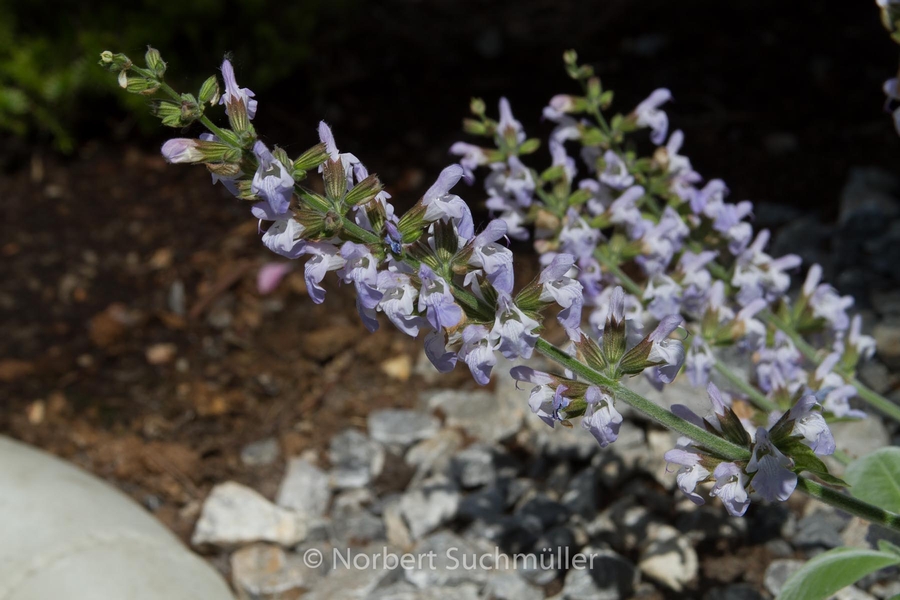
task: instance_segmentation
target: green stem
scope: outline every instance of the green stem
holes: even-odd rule
[[[628,292],[641,298],[643,295],[643,289],[629,276],[625,273],[614,259],[605,254],[598,248],[594,255],[604,268],[611,273],[616,276],[621,284]]]
[[[759,408],[769,412],[780,409],[777,405],[764,395],[755,387],[736,374],[726,365],[716,359],[714,365],[715,370],[742,392],[748,396],[755,405]]]
[[[797,488],[808,495],[847,513],[852,514],[866,520],[900,532],[900,515],[890,512],[857,499],[853,497],[826,487],[803,477],[799,477]]]
[[[616,399],[621,400],[660,424],[694,440],[721,458],[728,460],[749,460],[750,454],[748,450],[721,438],[679,417],[630,390],[619,383],[595,371],[542,338],[537,341],[536,349],[544,355],[580,376],[590,383],[606,388]]]
[[[847,453],[839,449],[835,449],[832,455],[838,462],[845,466],[850,464],[853,460]]]

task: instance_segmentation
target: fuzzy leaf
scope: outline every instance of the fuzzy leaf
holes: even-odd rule
[[[852,485],[855,497],[884,509],[895,513],[900,512],[900,447],[885,447],[856,460],[847,467],[845,474],[846,480]]]
[[[819,554],[788,579],[778,596],[779,600],[824,600],[841,589],[854,583],[870,573],[886,567],[900,564],[900,556],[885,552],[875,550],[841,547]]]

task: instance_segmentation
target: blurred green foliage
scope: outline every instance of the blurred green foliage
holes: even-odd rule
[[[175,87],[193,88],[214,71],[227,50],[233,53],[240,72],[252,71],[253,89],[259,91],[288,74],[308,57],[312,49],[310,38],[322,20],[345,10],[354,0],[305,0],[274,2],[263,0],[135,0],[123,2],[97,0],[29,2],[0,0],[0,129],[22,136],[33,135],[51,139],[58,149],[67,153],[75,147],[78,120],[96,107],[115,102],[136,106],[147,105],[144,97],[116,93],[115,82],[97,64],[100,51],[107,49],[140,58],[149,43],[160,50],[176,75]]]

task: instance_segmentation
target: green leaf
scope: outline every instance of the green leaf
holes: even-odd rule
[[[874,550],[842,547],[822,553],[806,563],[803,567],[787,580],[777,600],[824,600],[836,592],[854,583],[870,573],[886,567],[900,564],[900,557],[893,554]]]
[[[847,467],[844,477],[853,488],[855,497],[884,509],[895,513],[900,512],[900,447],[886,447],[878,450],[853,462]]]

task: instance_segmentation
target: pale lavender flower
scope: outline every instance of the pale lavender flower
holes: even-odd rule
[[[378,261],[365,245],[347,241],[341,247],[341,256],[346,262],[336,274],[346,283],[353,283],[357,292],[357,305],[363,322],[370,331],[377,329],[378,325],[375,315],[375,309],[383,297],[383,293],[378,288]]]
[[[729,191],[724,181],[717,179],[713,179],[707,182],[705,186],[694,194],[690,201],[690,206],[693,213],[697,215],[704,215],[714,220],[718,215],[719,209],[725,204],[724,199]]]
[[[505,97],[501,97],[499,104],[499,113],[500,117],[497,128],[500,135],[504,137],[510,132],[518,144],[524,143],[526,136],[524,130],[520,122],[513,117],[510,105],[508,101]]]
[[[582,427],[588,430],[595,438],[603,449],[617,439],[620,426],[623,421],[622,415],[615,409],[612,397],[604,393],[597,386],[591,386],[586,390],[585,399],[587,406],[582,422]]]
[[[637,207],[637,203],[644,195],[645,191],[642,186],[635,185],[627,189],[617,198],[612,202],[609,208],[610,222],[617,225],[625,226],[633,240],[640,237],[647,228],[653,224],[645,220]]]
[[[260,140],[254,144],[253,151],[260,162],[252,180],[251,187],[252,193],[259,196],[269,204],[273,212],[277,214],[284,213],[287,209],[293,194],[294,181],[288,168],[283,165]]]
[[[734,319],[733,328],[740,338],[744,346],[753,349],[757,349],[765,342],[766,334],[766,329],[764,324],[754,317],[757,313],[766,308],[767,304],[764,299],[759,298],[745,305],[737,314]]]
[[[455,368],[458,358],[456,353],[447,349],[446,337],[442,330],[430,331],[425,337],[424,344],[426,355],[438,371],[442,373],[446,373],[451,371]]]
[[[599,176],[599,180],[603,183],[617,190],[623,190],[631,186],[634,182],[634,178],[630,173],[627,166],[620,156],[611,150],[607,150],[603,157],[605,165],[605,169]]]
[[[539,277],[539,283],[542,287],[540,300],[546,302],[553,300],[563,308],[558,315],[559,322],[564,326],[570,339],[580,339],[579,331],[583,304],[583,289],[582,284],[566,275],[574,264],[574,257],[569,254],[557,254],[552,261],[541,273]]]
[[[705,386],[709,381],[709,375],[716,361],[714,354],[707,344],[700,336],[695,336],[687,351],[685,361],[685,372],[691,385],[698,387]]]
[[[460,236],[468,240],[474,236],[474,226],[471,212],[467,204],[458,196],[450,194],[449,190],[458,183],[463,174],[463,168],[458,165],[451,165],[443,170],[436,181],[426,192],[423,196],[422,203],[426,207],[425,220],[434,221],[446,219],[452,221],[456,226]]]
[[[679,327],[683,320],[680,315],[670,315],[661,320],[656,329],[647,338],[652,344],[648,358],[649,362],[657,362],[662,363],[657,367],[659,379],[664,383],[671,383],[680,369],[685,359],[685,351],[681,340],[669,339],[669,335]]]
[[[509,359],[530,357],[539,336],[537,330],[540,325],[537,321],[528,316],[515,305],[510,295],[498,290],[497,311],[494,325],[491,331],[492,341],[497,342],[497,348],[505,357]]]
[[[490,331],[483,325],[470,325],[463,330],[462,337],[462,346],[459,350],[459,357],[468,365],[473,377],[481,385],[487,385],[491,378],[491,371],[497,363],[497,358],[494,354],[494,347],[490,339]]]
[[[701,465],[701,455],[681,448],[676,448],[666,452],[664,458],[667,463],[673,463],[680,466],[676,475],[676,482],[680,490],[696,505],[702,505],[706,502],[703,497],[695,491],[698,484],[705,481],[711,473]]]
[[[659,145],[663,143],[666,137],[668,126],[668,117],[666,113],[658,108],[673,97],[668,89],[661,88],[652,92],[650,96],[639,104],[635,109],[634,113],[637,118],[637,125],[643,127],[648,127],[652,130],[650,138],[653,143]]]
[[[690,231],[676,211],[670,207],[666,207],[658,223],[634,229],[630,233],[634,239],[641,238],[644,253],[635,260],[648,275],[660,274],[667,268],[676,252],[680,250],[684,239]]]
[[[847,337],[847,343],[856,353],[860,359],[865,360],[869,359],[875,354],[876,348],[876,344],[873,337],[861,333],[862,325],[862,318],[860,314],[855,314],[851,321],[849,333]]]
[[[214,185],[219,182],[233,195],[236,197],[240,197],[240,191],[236,183],[237,179],[234,177],[223,176],[215,173],[211,173],[212,181]],[[209,141],[220,142],[219,138],[210,133],[203,133],[198,137],[204,141]]]
[[[785,271],[799,266],[802,261],[799,256],[790,254],[774,259],[762,250],[768,242],[770,235],[768,230],[761,230],[751,245],[738,256],[732,281],[733,286],[740,288],[737,297],[738,301],[743,307],[754,301],[761,298],[770,303],[785,293],[790,285],[790,277]]]
[[[324,121],[320,121],[318,128],[318,132],[321,143],[325,144],[330,160],[334,161],[341,162],[347,182],[346,189],[351,189],[353,185],[354,172],[361,163],[357,157],[351,153],[340,153],[336,145],[334,136],[329,126]],[[323,171],[325,165],[319,165],[319,173]]]
[[[592,256],[597,244],[602,238],[600,231],[590,226],[578,213],[574,208],[569,208],[565,224],[559,234],[560,250],[579,258]]]
[[[426,313],[427,320],[435,330],[441,331],[442,329],[456,326],[462,320],[462,310],[455,302],[452,294],[446,281],[441,277],[437,275],[427,265],[421,264],[418,274],[422,284],[418,299],[418,310]]]
[[[746,468],[746,473],[755,474],[752,480],[753,489],[767,501],[786,501],[793,492],[797,484],[797,475],[791,470],[794,465],[793,461],[782,453],[770,440],[766,429],[760,426],[757,430],[751,458]]]
[[[415,338],[425,323],[425,319],[415,314],[415,302],[418,295],[418,291],[411,282],[409,275],[393,271],[383,271],[378,273],[377,286],[383,295],[379,304],[380,308],[388,318],[399,330]]]
[[[568,407],[571,402],[569,398],[562,395],[569,389],[569,387],[561,383],[555,389],[552,403],[553,415],[556,420],[563,420],[564,417],[560,417],[560,411],[564,411],[564,409]]]
[[[716,481],[710,492],[711,496],[718,497],[723,503],[730,515],[737,517],[743,516],[748,508],[750,501],[746,488],[747,483],[745,473],[733,462],[722,462],[714,469],[713,476]]]
[[[671,278],[662,274],[656,274],[649,280],[643,294],[643,299],[650,302],[647,307],[648,311],[655,319],[660,320],[667,316],[681,312],[682,287]]]
[[[503,189],[505,193],[511,195],[521,207],[529,207],[532,203],[536,184],[533,176],[531,170],[524,165],[518,157],[514,156],[510,156],[507,161],[508,169],[503,179]]]
[[[529,235],[528,229],[524,226],[527,220],[523,209],[512,199],[502,196],[491,194],[486,201],[486,206],[493,216],[504,221],[507,225],[507,236],[514,239],[523,241],[528,239]]]
[[[723,234],[728,242],[729,251],[736,256],[742,253],[750,242],[753,233],[752,226],[747,222],[742,220],[751,214],[754,206],[748,201],[742,201],[735,204],[723,203],[719,206],[714,217],[713,228]]]
[[[806,374],[801,366],[802,356],[788,337],[783,332],[777,331],[775,337],[773,346],[763,346],[758,350],[759,361],[756,366],[757,380],[760,388],[767,393],[780,389],[792,391],[805,382]]]
[[[260,202],[252,205],[251,212],[259,221],[259,228],[262,233],[263,220],[273,222],[262,234],[262,242],[269,250],[287,258],[295,259],[305,253],[307,242],[302,239],[302,235],[305,228],[296,220],[290,212],[277,213],[273,211],[268,202]]]
[[[577,171],[575,160],[567,154],[564,144],[561,141],[551,138],[548,143],[552,161],[552,167],[562,166],[566,175],[568,181],[574,181]]]
[[[314,303],[320,304],[324,301],[325,289],[320,285],[328,271],[337,270],[344,266],[344,259],[339,255],[339,250],[335,245],[325,242],[306,242],[303,252],[313,256],[305,263],[305,278],[309,294]]]
[[[705,266],[717,256],[717,251],[703,251],[696,254],[686,250],[679,259],[678,271],[681,275],[680,283],[683,289],[681,299],[683,312],[699,319],[702,317],[709,295],[710,288],[712,284],[712,278]]]
[[[497,289],[511,294],[514,282],[513,257],[511,250],[495,242],[506,235],[507,227],[506,223],[500,219],[495,219],[489,223],[482,232],[475,237],[472,243],[473,253],[467,264],[477,267],[482,270],[490,283]]]
[[[241,101],[246,109],[248,119],[254,119],[257,109],[258,101],[252,99],[256,94],[247,88],[240,88],[237,84],[232,63],[226,58],[222,64],[221,68],[226,90],[222,95],[218,104],[224,104],[226,108],[226,115],[229,114],[229,105],[235,101]]]
[[[555,391],[551,386],[553,379],[546,373],[523,366],[518,366],[510,369],[510,375],[518,381],[530,383],[534,385],[530,393],[529,406],[534,414],[551,427],[554,427],[557,420],[555,414],[553,406]]]
[[[820,265],[814,264],[810,268],[803,286],[803,294],[807,299],[815,317],[823,318],[830,325],[833,330],[840,332],[846,330],[850,325],[850,318],[846,312],[854,303],[854,299],[850,296],[840,296],[832,286],[821,283],[822,269]]]
[[[833,454],[836,448],[834,438],[821,412],[815,409],[820,406],[813,395],[803,396],[790,410],[789,418],[793,423],[792,435],[802,436],[804,443],[812,449],[815,453],[823,456]]]
[[[488,164],[488,157],[484,149],[476,145],[463,142],[456,142],[450,148],[449,152],[454,155],[461,157],[459,163],[463,169],[467,182],[474,177],[474,170],[481,166]]]
[[[822,404],[824,410],[839,418],[852,418],[861,419],[867,416],[865,412],[860,410],[851,408],[849,400],[857,396],[857,389],[853,386],[848,384],[844,384],[834,388],[826,388],[825,395]]]

